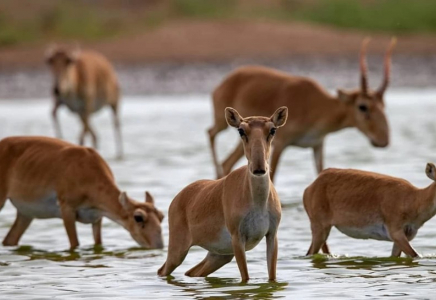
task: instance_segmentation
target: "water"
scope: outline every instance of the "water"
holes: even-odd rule
[[[389,258],[392,243],[369,240],[354,240],[333,229],[328,241],[334,257],[319,255],[312,258],[304,257],[310,243],[310,226],[301,202],[303,189],[315,179],[314,163],[309,149],[288,148],[282,157],[276,184],[283,206],[282,220],[279,230],[279,256],[276,283],[268,283],[264,241],[247,254],[249,272],[252,279],[246,284],[240,284],[240,275],[234,260],[207,278],[189,278],[182,274],[204,258],[206,251],[194,246],[184,262],[169,279],[157,278],[156,272],[166,259],[166,249],[149,251],[138,248],[127,232],[113,222],[105,220],[103,228],[104,248],[94,249],[90,225],[77,224],[81,246],[76,252],[68,252],[69,245],[61,219],[35,220],[23,237],[19,247],[0,247],[0,299],[76,299],[82,297],[97,299],[164,299],[277,298],[317,298],[368,299],[389,296],[399,299],[428,299],[432,297],[436,278],[436,220],[430,220],[420,231],[412,244],[425,257],[421,259]],[[101,152],[111,165],[119,185],[133,197],[142,200],[144,190],[149,190],[155,197],[158,207],[166,214],[171,201],[177,192],[190,182],[202,178],[213,178],[214,173],[205,129],[211,125],[211,104],[206,94],[195,96],[127,98],[123,105],[123,129],[125,141],[125,160],[115,161],[115,149],[110,112],[105,110],[93,118],[92,122],[100,137]],[[436,162],[436,90],[396,90],[387,95],[387,109],[392,130],[392,145],[386,149],[376,149],[355,129],[344,130],[329,137],[326,142],[326,167],[356,168],[374,171],[404,178],[421,188],[431,183],[424,173],[426,162]],[[54,135],[49,115],[51,103],[48,99],[35,100],[4,100],[0,102],[0,138],[10,135]],[[60,116],[65,139],[76,143],[79,133],[78,119],[64,109]],[[221,158],[235,146],[238,138],[236,130],[228,130],[217,137]],[[15,217],[15,210],[8,202],[0,214],[0,239],[5,236]],[[163,228],[166,244],[168,240],[168,220],[164,219]]]

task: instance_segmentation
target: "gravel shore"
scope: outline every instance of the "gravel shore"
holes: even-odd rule
[[[250,64],[259,64],[279,69],[293,74],[312,77],[319,81],[326,89],[347,88],[356,88],[359,81],[358,57],[346,56],[293,56],[289,59],[269,60],[240,60],[216,62],[170,63],[161,63],[138,65],[115,65],[124,95],[179,94],[210,93],[229,72],[240,66]],[[0,99],[41,98],[50,97],[52,79],[48,69],[42,65],[38,68],[24,69],[0,70]],[[436,55],[406,55],[400,54],[394,56],[392,60],[393,64],[392,68],[391,87],[398,88],[430,88],[436,86]],[[383,72],[382,56],[378,55],[368,56],[369,79],[372,88],[377,88],[380,83]]]

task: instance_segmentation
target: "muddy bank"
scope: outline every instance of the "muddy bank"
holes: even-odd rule
[[[226,74],[239,66],[249,64],[259,64],[268,66],[292,73],[317,79],[322,85],[329,89],[344,88],[353,88],[357,86],[359,78],[357,56],[294,56],[288,59],[267,60],[263,59],[251,59],[216,62],[170,63],[160,63],[137,65],[131,65],[117,64],[116,68],[124,95],[177,94],[210,93]],[[42,64],[41,67],[6,70],[0,70],[0,99],[21,98],[36,98],[49,97],[52,81],[51,76],[46,68]],[[406,55],[398,54],[393,57],[391,86],[395,88],[415,88],[436,87],[436,55]],[[383,69],[381,55],[368,56],[368,61],[371,87],[375,88],[380,84]]]

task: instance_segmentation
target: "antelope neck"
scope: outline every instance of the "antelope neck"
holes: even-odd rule
[[[334,132],[346,128],[351,127],[355,127],[355,123],[353,111],[353,106],[343,102],[342,100],[335,98],[331,98],[329,107],[326,116],[327,121],[326,124],[330,125],[329,131]]]
[[[106,190],[99,193],[95,200],[98,203],[102,203],[99,207],[102,213],[102,215],[110,219],[125,228],[127,228],[128,216],[126,211],[119,202],[119,198],[120,192],[116,187],[111,187]]]
[[[270,191],[270,179],[268,169],[266,174],[260,176],[252,175],[247,167],[247,177],[249,192],[251,196],[251,199],[254,205],[260,208],[265,208],[269,197]]]
[[[436,213],[436,183],[432,183],[432,184],[427,187],[428,188],[421,189],[418,197],[417,202],[419,206],[417,209],[418,213],[420,216],[423,222],[422,223],[426,222],[428,220],[433,217]]]

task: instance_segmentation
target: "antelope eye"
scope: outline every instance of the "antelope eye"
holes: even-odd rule
[[[137,223],[143,223],[144,221],[143,217],[139,215],[134,215],[134,218]]]
[[[245,135],[245,131],[241,128],[238,128],[238,131],[241,137],[243,137]]]
[[[276,132],[276,128],[271,128],[270,131],[270,135],[274,136]]]
[[[362,104],[358,106],[358,109],[362,112],[367,112],[368,111],[368,107],[365,105]]]

